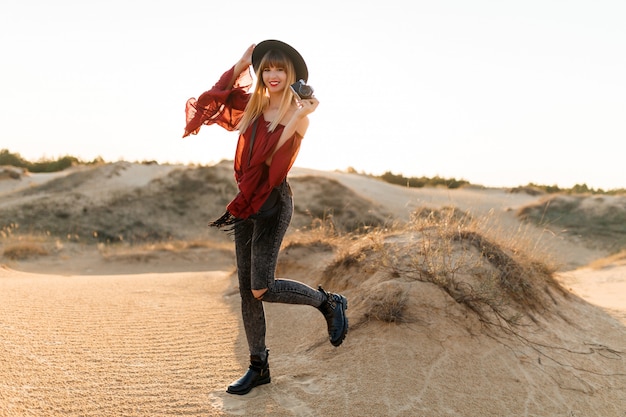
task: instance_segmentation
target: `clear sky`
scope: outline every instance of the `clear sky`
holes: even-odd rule
[[[626,188],[626,164],[622,148],[626,138],[626,0],[501,0],[333,1],[87,0],[3,0],[0,10],[0,146],[31,160],[71,155],[88,161],[101,155],[106,161],[126,160],[208,164],[233,157],[237,135],[215,127],[203,127],[199,135],[182,139],[185,100],[210,88],[224,71],[236,62],[250,44],[271,38],[285,41],[300,51],[310,68],[310,81],[320,102],[295,165],[324,170],[351,168],[376,175],[388,171],[409,176],[452,177],[488,186],[512,186],[533,183],[566,187],[584,183],[593,188]]]

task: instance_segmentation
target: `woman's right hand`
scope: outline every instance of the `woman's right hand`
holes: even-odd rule
[[[253,45],[249,46],[238,62],[237,65],[242,70],[248,67],[252,64],[252,54],[254,49],[256,45],[252,44]]]

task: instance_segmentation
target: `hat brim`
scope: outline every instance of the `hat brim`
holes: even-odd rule
[[[255,71],[256,72],[260,63],[267,52],[271,50],[279,50],[285,54],[292,62],[294,66],[296,74],[296,81],[301,79],[307,82],[308,80],[308,68],[303,58],[298,51],[289,45],[279,40],[266,40],[256,45],[253,51],[252,58],[252,64]]]

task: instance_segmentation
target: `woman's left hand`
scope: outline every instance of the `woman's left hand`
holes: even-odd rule
[[[296,112],[299,116],[303,117],[315,111],[320,102],[314,97],[314,96],[308,99],[303,99],[299,100],[298,105],[298,109]]]

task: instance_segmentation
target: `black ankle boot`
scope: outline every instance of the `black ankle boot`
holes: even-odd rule
[[[320,285],[318,290],[325,295],[326,299],[318,309],[322,312],[327,322],[329,337],[330,341],[333,346],[337,346],[341,345],[348,331],[348,319],[344,312],[347,310],[347,299],[343,296],[339,294],[327,293]]]
[[[227,392],[231,394],[244,395],[250,392],[255,387],[261,385],[266,384],[271,382],[269,366],[268,360],[269,350],[266,350],[266,357],[263,362],[260,357],[256,355],[250,355],[250,361],[251,363],[247,372],[239,379],[227,387]]]

